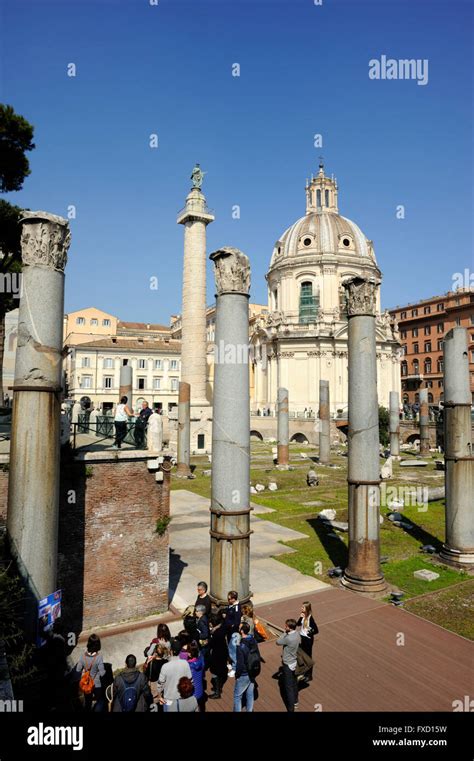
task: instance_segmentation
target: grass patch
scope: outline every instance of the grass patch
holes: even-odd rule
[[[474,618],[471,613],[474,608],[474,579],[470,579],[461,584],[443,589],[437,592],[407,601],[405,605],[406,610],[469,639],[474,640]]]
[[[386,563],[383,567],[385,578],[392,584],[400,588],[405,594],[405,598],[410,598],[440,589],[444,588],[452,584],[456,584],[468,578],[467,574],[438,564],[428,560],[427,556],[416,556],[404,560]],[[439,578],[430,582],[415,578],[413,572],[424,568],[439,574]]]

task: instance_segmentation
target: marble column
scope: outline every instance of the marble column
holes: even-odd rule
[[[325,464],[330,463],[330,400],[329,381],[325,380],[319,380],[319,417],[320,421],[319,440],[319,462]]]
[[[396,457],[400,457],[400,423],[399,394],[395,391],[391,391],[389,397],[389,421],[390,443],[390,455]]]
[[[216,283],[216,344],[212,438],[211,547],[210,596],[218,604],[227,604],[228,590],[237,590],[241,601],[249,600],[250,506],[250,435],[249,380],[249,298],[250,276],[249,259],[236,248],[221,248],[209,256],[214,263]]]
[[[130,410],[133,411],[133,370],[132,365],[128,364],[120,366],[119,393],[120,398],[127,396],[127,404]]]
[[[379,519],[380,491],[379,434],[377,388],[375,319],[376,313],[377,281],[356,276],[343,282],[346,293],[348,321],[349,386],[348,401],[349,425],[348,440],[349,558],[341,584],[353,590],[366,593],[381,593],[386,587],[380,564]]]
[[[429,430],[429,417],[428,394],[428,389],[421,389],[419,393],[420,409],[420,454],[428,454],[430,449]]]
[[[465,568],[474,566],[474,461],[471,424],[471,406],[472,402],[470,387],[468,338],[467,329],[460,327],[454,327],[444,337],[444,410],[446,513],[446,540],[440,555],[444,561]]]
[[[178,405],[178,432],[177,467],[176,476],[182,478],[187,478],[191,476],[190,461],[190,384],[183,382],[179,382]]]
[[[277,460],[279,469],[288,469],[289,465],[289,404],[288,389],[279,387],[277,397]]]
[[[56,591],[60,452],[60,407],[64,302],[64,273],[70,241],[69,223],[61,217],[42,211],[27,211],[21,221],[22,285],[18,324],[18,346],[16,354],[12,430],[10,456],[7,529],[10,547],[27,587],[30,604],[29,615],[34,615],[35,602]],[[29,618],[30,627],[33,619]]]

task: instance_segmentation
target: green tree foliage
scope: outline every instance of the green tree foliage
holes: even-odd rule
[[[389,413],[388,409],[381,406],[379,406],[379,440],[381,445],[385,447],[388,446],[390,438],[389,437]]]
[[[25,154],[35,148],[33,141],[34,128],[25,118],[15,113],[14,109],[10,105],[0,104],[0,192],[21,191],[25,178],[30,174],[29,161]]]

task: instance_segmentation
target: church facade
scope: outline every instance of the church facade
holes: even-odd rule
[[[268,312],[259,316],[251,326],[251,403],[253,412],[275,408],[278,387],[288,387],[290,412],[317,411],[319,402],[319,379],[329,380],[331,417],[346,417],[348,402],[348,326],[343,281],[357,275],[381,281],[382,277],[376,261],[373,244],[355,223],[339,214],[337,180],[324,174],[324,166],[320,164],[318,174],[306,184],[306,213],[284,232],[275,244],[266,278],[268,285]],[[398,326],[388,312],[381,313],[379,292],[377,300],[376,335],[377,345],[377,379],[379,404],[388,408],[390,391],[400,391],[400,348]]]

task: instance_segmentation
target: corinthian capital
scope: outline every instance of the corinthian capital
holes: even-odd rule
[[[374,278],[365,278],[356,276],[350,279],[346,280],[342,283],[345,290],[348,316],[361,316],[366,315],[375,317],[376,313],[376,302],[377,292],[380,282]]]
[[[215,266],[215,277],[217,293],[219,296],[223,293],[231,292],[242,293],[248,295],[250,286],[250,266],[248,257],[238,249],[231,247],[224,247],[212,253],[209,258],[212,260]]]
[[[67,253],[69,248],[71,237],[68,221],[62,217],[40,211],[25,211],[21,221],[22,225],[21,240],[22,261],[26,265],[42,265],[63,272],[67,261]]]

